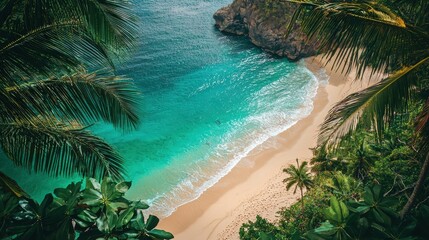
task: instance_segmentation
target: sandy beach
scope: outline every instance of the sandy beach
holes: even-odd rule
[[[291,205],[299,199],[299,193],[293,194],[293,189],[286,191],[285,185],[282,181],[287,175],[281,171],[291,164],[295,164],[295,159],[308,161],[312,156],[311,148],[316,146],[317,135],[319,126],[323,121],[330,108],[338,101],[352,92],[362,88],[370,82],[353,81],[356,75],[353,71],[347,76],[330,71],[330,64],[325,67],[330,80],[328,84],[320,84],[317,94],[314,100],[314,108],[311,114],[280,135],[272,138],[256,149],[240,162],[231,172],[212,187],[206,191],[196,200],[180,207],[170,216],[160,221],[160,228],[172,232],[178,240],[226,239],[230,240],[239,239],[239,229],[242,224],[250,220],[254,221],[257,214],[272,221],[276,221],[276,213],[283,207]],[[317,73],[323,67],[321,57],[306,59],[305,63],[312,72]]]

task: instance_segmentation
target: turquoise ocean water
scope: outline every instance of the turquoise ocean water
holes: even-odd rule
[[[129,180],[134,181],[128,197],[144,199],[152,205],[151,209],[162,217],[169,214],[177,207],[196,198],[205,190],[215,183],[253,149],[271,137],[285,130],[310,113],[312,109],[312,99],[315,95],[319,82],[302,64],[291,63],[284,59],[274,58],[256,48],[244,37],[228,36],[216,31],[212,14],[221,7],[229,4],[231,0],[210,1],[194,0],[169,1],[141,0],[134,0],[135,10],[141,18],[142,24],[139,46],[131,60],[120,66],[120,73],[133,78],[142,92],[141,113],[142,123],[137,131],[128,134],[123,134],[104,124],[96,124],[93,130],[114,146],[124,158]],[[41,174],[30,175],[7,164],[2,164],[1,169],[17,179],[24,189],[40,199],[43,193],[52,191],[54,187],[66,185],[70,180],[62,178],[54,179]]]

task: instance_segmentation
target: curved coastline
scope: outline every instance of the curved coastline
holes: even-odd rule
[[[197,199],[181,206],[170,216],[160,221],[164,228],[175,233],[176,239],[231,239],[238,238],[238,229],[242,223],[253,220],[257,214],[273,219],[279,208],[273,209],[263,209],[260,213],[256,208],[249,212],[244,205],[251,206],[254,198],[267,189],[270,195],[279,195],[279,186],[273,188],[272,183],[281,184],[283,167],[293,162],[295,158],[306,159],[310,158],[312,153],[308,148],[315,144],[316,128],[314,121],[314,117],[321,115],[321,107],[326,108],[328,101],[325,89],[334,84],[330,81],[328,86],[319,87],[313,101],[313,111],[291,127],[264,142],[259,148],[264,148],[264,150],[251,152],[244,158],[227,174],[210,188],[202,193]],[[285,200],[274,203],[281,205],[285,201],[290,204],[296,201],[297,197],[288,193]],[[307,66],[316,75],[319,69],[312,60],[307,60]],[[301,133],[307,131],[310,126],[312,128],[304,140]],[[300,141],[296,141],[296,137],[306,141],[305,146],[300,146]],[[235,235],[228,233],[228,229],[234,229]],[[291,155],[285,160],[281,158],[286,155]],[[271,196],[271,202],[276,201]],[[265,203],[265,208],[270,205]],[[293,149],[299,147],[298,151]],[[313,139],[307,142],[308,138]],[[217,236],[222,234],[225,236]]]
[[[302,160],[309,160],[313,154],[310,148],[315,147],[318,127],[322,122],[332,105],[350,93],[362,88],[362,84],[354,84],[355,86],[344,84],[346,79],[354,79],[353,71],[347,76],[330,72],[330,67],[326,66],[326,71],[331,80],[326,84],[321,83],[313,102],[314,109],[308,116],[302,119],[290,128],[262,144],[262,151],[251,151],[247,157],[242,159],[228,174],[206,191],[196,200],[179,207],[172,215],[160,221],[163,228],[175,233],[176,239],[239,239],[238,232],[241,224],[254,219],[258,214],[270,220],[275,220],[277,212],[283,207],[291,205],[299,199],[298,194],[294,195],[292,191],[286,191],[282,181],[285,177],[282,169],[295,162],[296,157]],[[325,65],[319,56],[306,59],[306,67],[317,76]]]
[[[242,160],[247,158],[250,155],[254,155],[270,147],[271,139],[286,131],[303,119],[307,117],[313,110],[313,100],[321,83],[327,79],[318,79],[312,72],[305,68],[312,77],[312,81],[316,83],[308,92],[308,101],[301,106],[300,109],[296,109],[294,114],[291,113],[292,117],[288,123],[284,125],[272,127],[271,131],[268,132],[259,136],[255,139],[241,151],[234,154],[233,157],[227,164],[216,170],[214,174],[209,178],[201,183],[194,184],[198,187],[193,189],[194,194],[185,197],[185,199],[175,200],[180,203],[175,205],[174,202],[168,206],[169,210],[167,212],[155,212],[156,215],[164,218],[169,216],[175,212],[180,207],[198,199],[203,193],[215,185],[224,177],[230,173]],[[180,183],[175,190],[179,191],[183,189]],[[174,198],[171,196],[162,196],[162,198]],[[166,206],[160,206],[159,209],[164,207],[164,211]],[[202,173],[206,175],[211,173]],[[186,184],[186,182],[182,184]]]

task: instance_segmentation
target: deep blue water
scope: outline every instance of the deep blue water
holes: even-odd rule
[[[303,65],[289,62],[287,60],[274,58],[255,47],[244,37],[227,36],[214,29],[212,15],[220,7],[229,4],[231,0],[212,1],[192,0],[173,1],[135,0],[135,8],[142,21],[138,49],[128,62],[120,66],[120,73],[133,78],[142,92],[141,113],[142,123],[137,131],[125,134],[113,130],[110,126],[98,124],[92,129],[114,146],[125,159],[125,164],[129,178],[134,183],[128,197],[145,199],[153,205],[152,209],[159,215],[168,215],[176,207],[197,197],[206,189],[216,182],[253,149],[269,138],[285,130],[312,111],[312,99],[318,86],[318,81]],[[1,168],[17,179],[24,189],[38,198],[55,187],[67,184],[69,179],[53,179],[43,175],[28,175],[6,163]]]

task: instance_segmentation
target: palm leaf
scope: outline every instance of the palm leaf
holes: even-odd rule
[[[2,59],[0,63],[0,79],[2,83],[15,83],[23,80],[37,78],[41,76],[54,76],[66,72],[74,72],[80,69],[83,63],[88,66],[92,67],[112,65],[104,48],[91,40],[89,37],[81,33],[73,34],[76,31],[77,23],[73,21],[44,26],[30,31],[22,35],[0,30],[0,55]]]
[[[289,1],[299,3],[310,7],[310,12],[304,17],[302,27],[308,32],[311,39],[320,43],[321,49],[327,52],[326,56],[329,61],[333,60],[335,70],[340,70],[343,72],[349,72],[355,65],[357,68],[357,76],[360,77],[367,67],[371,67],[373,72],[387,71],[389,69],[416,57],[421,58],[426,50],[429,46],[429,42],[426,35],[414,27],[406,25],[403,19],[391,11],[383,5],[378,3],[365,1],[352,3],[348,2],[318,3],[313,1],[304,0],[300,1]]]
[[[93,74],[81,73],[70,76],[64,76],[60,78],[54,78],[22,84],[18,86],[6,88],[6,92],[0,91],[0,112],[5,116],[13,117],[11,119],[26,119],[29,123],[39,115],[60,119],[69,123],[77,121],[81,124],[87,125],[101,119],[105,121],[113,123],[114,126],[121,127],[126,130],[136,128],[139,121],[136,111],[138,96],[138,92],[130,80],[114,76],[105,76]],[[2,122],[9,121],[7,119]]]
[[[408,100],[413,96],[411,94],[414,89],[415,85],[419,78],[415,78],[416,71],[423,65],[427,64],[429,57],[428,57],[409,67],[405,67],[378,83],[362,91],[350,95],[335,105],[330,111],[321,127],[321,130],[319,135],[318,144],[329,149],[335,149],[342,137],[355,130],[362,116],[366,115],[365,120],[369,120],[373,125],[380,136],[385,124],[394,116],[395,111],[399,110],[407,105]]]
[[[398,5],[397,10],[403,14],[400,14],[406,18],[408,22],[412,22],[414,25],[418,26],[422,26],[426,25],[426,29],[428,27],[427,24],[428,24],[427,20],[429,19],[429,1],[425,0],[394,0],[395,5]]]
[[[40,119],[37,125],[17,122],[3,126],[0,130],[1,135],[0,139],[0,143],[5,153],[16,165],[35,172],[43,172],[57,176],[60,175],[71,176],[76,172],[84,176],[95,177],[99,179],[105,176],[109,176],[115,179],[121,179],[125,172],[122,166],[123,160],[110,146],[101,139],[90,134],[88,131],[66,127],[59,124],[53,126],[48,122]]]
[[[76,1],[62,0],[51,0],[47,1],[35,0],[18,0],[17,6],[23,6],[24,10],[22,14],[23,25],[32,28],[36,28],[44,25],[48,25],[60,21],[71,19],[75,19],[81,23],[82,30],[89,34],[96,42],[104,44],[111,51],[118,52],[121,48],[125,48],[133,46],[135,37],[137,34],[136,16],[132,13],[130,2],[121,0],[80,0]],[[16,12],[19,14],[20,12],[17,8]],[[35,22],[36,18],[40,22]]]
[[[295,185],[294,193],[295,193],[298,186],[301,190],[304,187],[308,189],[312,186],[313,186],[313,182],[309,174],[308,175],[308,170],[307,166],[308,162],[304,161],[300,166],[297,158],[296,162],[298,167],[291,165],[287,168],[283,169],[283,172],[287,173],[289,176],[282,181],[287,184],[286,189],[288,190],[293,186]]]
[[[12,179],[5,174],[1,171],[0,172],[0,186],[1,186],[8,191],[12,193],[19,198],[22,197],[30,198],[30,197],[17,183],[17,182]]]

